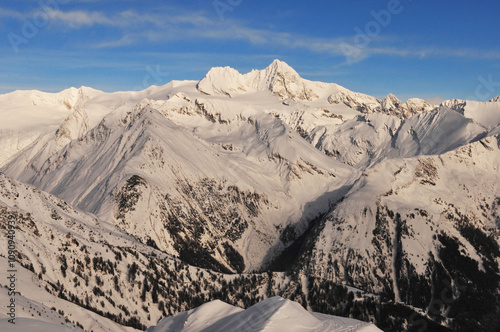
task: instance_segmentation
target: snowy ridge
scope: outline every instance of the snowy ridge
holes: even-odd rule
[[[408,118],[414,115],[419,113],[428,112],[436,108],[436,107],[419,98],[412,98],[407,100],[407,102],[403,103],[393,94],[390,94],[380,101],[380,107],[376,110],[380,112],[384,112],[393,115],[404,118]]]
[[[82,87],[78,89],[72,88],[56,93],[46,93],[38,91],[18,91],[0,96],[0,103],[2,107],[0,113],[3,120],[0,126],[0,140],[1,146],[0,165],[4,164],[19,151],[33,143],[39,138],[58,129],[61,138],[65,137],[64,142],[60,142],[59,146],[64,146],[71,140],[77,137],[89,127],[86,112],[84,108],[89,99],[102,93],[101,92],[87,87]]]
[[[380,107],[380,101],[374,97],[373,97],[359,93],[349,91],[349,90],[339,87],[339,91],[335,94],[330,95],[327,100],[331,104],[336,104],[343,103],[347,106],[351,108],[359,111],[363,113],[367,113],[376,109]]]
[[[477,123],[483,126],[488,129],[491,129],[500,126],[500,105],[495,101],[499,101],[498,96],[488,102],[469,101],[454,99],[445,101],[440,105],[447,107],[456,111],[473,120]]]
[[[305,138],[318,148],[336,159],[359,169],[364,169],[378,163],[387,158],[406,158],[421,155],[431,155],[444,153],[484,137],[495,134],[498,126],[490,130],[457,112],[444,107],[432,111],[418,114],[407,119],[402,119],[382,113],[373,113],[346,120],[337,126],[320,126],[312,127],[310,132],[305,131]]]
[[[222,67],[217,67],[211,69],[203,79],[198,82],[197,87],[199,92],[209,95],[215,94],[228,95],[230,98],[232,93],[248,92],[249,88],[243,77],[239,72],[232,68],[228,67],[220,68]]]
[[[311,101],[319,97],[314,91],[317,88],[324,88],[323,84],[302,79],[296,71],[287,64],[278,60],[274,60],[270,66],[261,71],[255,70],[245,75],[245,79],[248,81],[250,86],[257,90],[269,89],[274,94],[282,98],[291,98],[301,100]]]
[[[364,113],[376,111],[386,113],[400,117],[407,118],[415,114],[432,110],[436,107],[418,98],[409,99],[406,103],[402,103],[396,96],[390,94],[381,100],[361,93],[353,92],[343,87],[333,83],[329,84],[320,82],[315,82],[303,79],[293,68],[281,61],[275,60],[270,66],[263,70],[255,70],[246,74],[241,74],[237,71],[229,67],[219,67],[211,69],[208,73],[197,85],[198,91],[208,95],[222,95],[233,97],[239,94],[246,94],[261,91],[268,91],[282,99],[291,99],[297,101],[310,102],[325,98],[329,104],[337,104],[342,103],[355,110]]]

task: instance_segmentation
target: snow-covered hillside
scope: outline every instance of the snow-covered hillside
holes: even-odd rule
[[[436,328],[462,326],[476,328],[495,323],[491,318],[500,313],[498,304],[499,222],[500,104],[498,98],[485,102],[452,99],[435,106],[415,97],[404,102],[391,94],[381,99],[348,90],[338,84],[308,81],[285,63],[276,59],[269,67],[243,74],[229,67],[213,68],[200,81],[175,81],[136,92],[106,93],[85,87],[54,93],[18,91],[0,96],[0,205],[2,233],[10,216],[19,220],[19,260],[32,274],[33,284],[63,301],[71,301],[71,314],[60,315],[87,328],[118,330],[118,323],[141,329],[154,323],[161,317],[189,310],[215,298],[245,308],[276,294],[297,302],[309,310],[370,320],[387,329],[415,329],[409,320],[416,315]],[[296,305],[276,300],[266,302],[297,309],[296,315],[309,315],[311,326],[327,318],[300,311]],[[431,306],[447,289],[453,293],[438,311]],[[196,311],[165,320],[162,324],[176,324]],[[480,313],[469,297],[491,305]],[[23,294],[26,299],[51,308],[50,303]],[[222,311],[244,316],[247,312],[228,307]],[[268,323],[272,325],[278,316],[270,315]],[[53,315],[46,323],[58,322]],[[231,314],[218,322],[230,321]],[[82,307],[82,316],[73,312]],[[215,301],[214,310],[223,305]]]
[[[442,301],[442,295],[435,290],[442,290],[449,293],[448,300],[433,314],[441,314],[453,318],[460,314],[463,305],[475,303],[469,310],[481,314],[480,303],[490,303],[489,311],[496,313],[495,304],[498,294],[500,250],[499,228],[500,220],[500,136],[493,136],[437,156],[387,160],[366,171],[343,199],[322,222],[318,224],[310,243],[311,250],[304,254],[305,270],[323,278],[349,284],[384,296],[397,302],[407,303],[432,312],[431,302]],[[475,294],[475,300],[469,298],[471,293]]]
[[[14,235],[15,249],[17,253],[18,263],[16,267],[16,290],[20,292],[15,295],[17,318],[34,318],[39,322],[31,322],[35,327],[40,321],[57,325],[67,321],[82,326],[85,330],[113,331],[134,330],[122,326],[94,312],[82,308],[98,308],[98,298],[92,299],[92,288],[99,287],[104,279],[109,285],[113,285],[113,275],[109,273],[116,267],[117,277],[115,285],[124,285],[126,281],[126,263],[122,267],[125,272],[119,272],[120,267],[116,265],[116,254],[128,247],[133,247],[137,245],[133,238],[113,227],[108,222],[103,222],[74,209],[65,202],[35,188],[14,181],[0,173],[0,217],[2,233],[6,233],[8,221],[14,219],[16,231]],[[7,267],[7,236],[1,236],[0,241],[2,248],[0,262]],[[7,269],[2,269],[0,284],[7,285]],[[7,296],[6,290],[1,302],[6,303],[13,296]],[[119,313],[118,309],[108,307],[106,311]],[[2,315],[2,324],[9,324],[6,316]],[[106,265],[107,258],[113,259],[115,264]],[[131,300],[122,297],[123,304]],[[115,252],[108,250],[116,245]],[[123,322],[128,319],[125,315]],[[92,256],[93,266],[90,262]]]
[[[152,239],[161,250],[182,256],[187,262],[221,270],[235,271],[259,269],[272,246],[279,245],[280,232],[289,225],[295,227],[299,233],[307,228],[311,220],[329,210],[329,202],[337,200],[357,176],[357,171],[328,157],[312,147],[297,134],[272,115],[229,101],[191,100],[176,95],[167,101],[144,100],[132,110],[117,110],[106,116],[100,124],[47,159],[47,150],[43,149],[36,154],[37,144],[23,154],[35,156],[23,170],[25,159],[15,160],[5,167],[6,174],[51,193],[84,210],[95,214],[104,220],[112,220],[123,229],[146,242]],[[185,109],[175,109],[183,102]],[[197,246],[207,248],[197,251]]]
[[[18,292],[14,297],[8,293],[6,282],[0,282],[2,295],[0,302],[6,305],[13,297],[16,302],[16,321],[21,331],[35,331],[53,328],[56,324],[79,332],[77,325],[88,331],[132,331],[152,325],[160,318],[193,308],[215,298],[243,307],[248,306],[276,294],[282,295],[308,306],[308,301],[303,292],[316,294],[316,288],[308,289],[308,282],[304,282],[305,276],[276,273],[230,275],[190,266],[158,250],[143,244],[116,227],[73,208],[63,201],[30,186],[22,184],[0,174],[0,229],[4,234],[9,220],[16,220],[16,230],[14,238],[17,254],[15,287]],[[352,292],[342,286],[335,286],[338,303],[346,308]],[[0,240],[0,264],[7,266],[7,239],[5,235]],[[11,327],[8,316],[0,313],[0,327]],[[7,269],[3,269],[0,275],[7,282]]]

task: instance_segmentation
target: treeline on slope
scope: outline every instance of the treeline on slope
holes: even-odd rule
[[[142,319],[155,307],[164,317],[191,309],[215,299],[246,308],[266,298],[277,295],[296,301],[308,309],[323,313],[344,316],[373,322],[385,331],[418,331],[424,327],[434,330],[444,329],[438,324],[446,324],[455,330],[470,329],[481,331],[491,331],[497,327],[498,307],[498,267],[494,258],[499,249],[494,239],[475,228],[465,219],[455,214],[462,226],[461,233],[487,257],[488,264],[484,264],[485,271],[481,271],[477,263],[461,253],[456,239],[440,233],[437,238],[441,244],[438,257],[432,261],[425,277],[417,275],[403,254],[399,253],[401,272],[398,276],[401,295],[407,303],[427,310],[427,316],[422,315],[411,307],[394,301],[394,294],[390,288],[377,296],[350,291],[344,286],[322,278],[308,276],[306,284],[302,284],[303,276],[296,271],[227,275],[189,266],[181,261],[174,261],[157,256],[154,251],[148,254],[126,247],[117,247],[102,242],[103,250],[112,252],[113,259],[104,259],[99,252],[91,253],[86,246],[64,236],[68,244],[61,247],[58,262],[62,279],[52,282],[45,277],[46,269],[20,253],[18,257],[21,264],[35,273],[46,283],[45,288],[49,292],[124,325],[142,329],[151,321]],[[397,222],[400,236],[406,234],[404,219],[399,214],[386,211],[378,217],[380,226],[386,224],[388,218]],[[28,216],[19,216],[20,220],[26,220],[25,230],[31,231],[34,226]],[[443,292],[450,292],[450,285],[456,285],[446,297],[449,301],[441,305]],[[439,304],[437,311],[431,306]],[[420,282],[423,287],[415,287]]]
[[[208,178],[203,178],[197,181],[191,181],[179,178],[173,186],[183,198],[164,192],[157,188],[152,190],[160,200],[158,207],[158,218],[168,232],[172,240],[168,245],[172,246],[178,253],[180,259],[191,265],[207,268],[218,272],[229,273],[235,272],[240,273],[245,269],[244,259],[232,244],[239,239],[249,226],[261,213],[261,209],[271,205],[266,195],[255,191],[243,190],[234,185]],[[125,183],[117,195],[116,200],[118,207],[115,217],[119,220],[119,227],[126,226],[129,214],[134,212],[143,192],[150,184],[143,178],[137,175],[133,175]],[[142,242],[155,248],[164,249],[166,244],[161,243],[162,239],[144,238],[144,234],[133,234]],[[201,238],[205,242],[200,246]]]
[[[500,250],[493,233],[488,234],[474,226],[474,222],[450,203],[450,212],[446,217],[480,255],[482,266],[460,249],[461,241],[442,232],[434,235],[434,243],[437,249],[438,257],[430,253],[425,274],[418,274],[402,248],[403,237],[409,238],[415,235],[407,224],[407,218],[413,219],[417,213],[426,221],[430,223],[429,214],[424,210],[417,210],[404,216],[384,206],[377,206],[372,243],[375,249],[379,250],[378,257],[385,257],[384,252],[395,252],[395,275],[402,304],[396,302],[390,269],[384,259],[374,260],[374,269],[378,269],[386,278],[379,280],[382,290],[375,299],[362,298],[340,309],[330,305],[333,298],[322,290],[331,288],[326,280],[320,281],[319,294],[315,302],[315,287],[310,288],[308,301],[312,309],[316,311],[373,321],[384,330],[397,330],[402,326],[406,330],[425,330],[431,326],[433,331],[439,326],[447,326],[456,331],[498,331],[500,327],[500,278],[497,260],[500,256]],[[301,239],[302,247],[298,256],[295,260],[295,271],[313,264],[308,257],[318,236],[325,225],[325,220],[320,220],[310,232],[306,240]],[[346,273],[342,282],[364,289],[369,289],[370,285],[363,285],[353,278],[358,270],[351,266],[344,266]],[[325,271],[334,271],[341,264],[335,255],[328,254]],[[411,307],[420,308],[427,314],[425,319]],[[360,261],[355,253],[347,253],[355,261]],[[393,226],[395,230],[393,239],[390,230]],[[485,210],[489,210],[489,206],[485,205]]]
[[[226,275],[189,266],[181,261],[176,261],[172,264],[154,255],[146,256],[129,248],[107,246],[115,255],[115,260],[105,260],[97,256],[90,258],[86,247],[82,245],[81,250],[85,255],[84,260],[64,258],[66,254],[62,253],[59,260],[66,271],[66,277],[60,282],[47,282],[46,290],[51,293],[74,303],[123,325],[144,329],[149,322],[141,320],[138,314],[140,309],[147,315],[154,305],[164,316],[168,316],[197,307],[206,302],[218,299],[230,304],[246,308],[269,297],[278,295],[297,302],[304,307],[317,312],[342,316],[373,322],[385,331],[399,331],[409,324],[409,318],[417,313],[408,307],[388,301],[382,301],[379,297],[349,290],[345,286],[336,284],[331,281],[312,277],[307,277],[307,283],[303,286],[300,274],[292,273],[269,272],[257,274]],[[447,330],[418,314],[412,318],[436,329]],[[119,299],[127,298],[127,294],[141,294],[139,298],[131,297],[132,306],[119,304]],[[118,274],[117,265],[124,259],[128,260],[126,275]],[[64,281],[69,278],[74,285],[73,289],[82,292],[76,294],[64,286]],[[108,304],[119,310],[119,315],[105,310]],[[114,286],[110,289],[103,288],[104,284]],[[43,272],[37,275],[43,280]],[[308,293],[303,291],[304,286]]]

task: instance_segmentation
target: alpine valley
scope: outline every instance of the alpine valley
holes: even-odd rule
[[[334,84],[306,80],[285,63],[276,59],[269,67],[243,74],[229,67],[212,69],[199,81],[176,81],[139,91],[106,93],[86,87],[68,89],[61,92],[19,91],[0,95],[0,278],[1,290],[0,329],[17,328],[21,331],[137,331],[380,331],[500,331],[500,97],[488,101],[448,100],[437,106],[416,98],[403,102],[391,94],[381,100]],[[8,265],[14,258],[16,267],[16,324],[13,328],[5,309],[11,301]],[[9,252],[9,239],[15,241],[15,250]]]

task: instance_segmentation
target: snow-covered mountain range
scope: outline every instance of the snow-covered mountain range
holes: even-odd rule
[[[416,316],[428,326],[488,328],[497,324],[491,317],[498,315],[500,192],[500,105],[498,97],[486,102],[449,100],[435,106],[415,97],[404,102],[391,94],[381,100],[334,84],[306,80],[285,63],[276,59],[269,67],[243,74],[229,67],[213,68],[200,81],[175,81],[141,91],[106,93],[85,87],[54,93],[18,91],[0,96],[0,207],[3,232],[11,215],[18,219],[19,260],[33,275],[35,286],[85,309],[83,317],[73,309],[63,316],[87,329],[117,329],[117,323],[140,328],[155,324],[160,317],[187,310],[215,298],[244,307],[276,294],[297,301],[310,310],[374,321],[380,328],[417,328]],[[344,286],[357,287],[363,309],[355,309]],[[227,273],[241,273],[232,295],[220,293],[236,277]],[[208,305],[231,316],[240,310],[217,303]],[[484,310],[471,306],[471,296],[491,306]],[[449,293],[439,310],[434,305],[445,291]],[[23,297],[49,307],[48,302],[28,295]],[[175,315],[157,326],[179,323]],[[322,316],[309,314],[311,319],[328,320]],[[6,241],[0,255],[7,257]],[[332,296],[319,291],[332,288]]]

